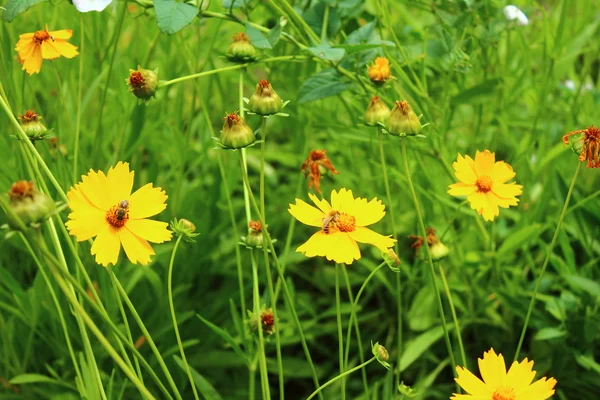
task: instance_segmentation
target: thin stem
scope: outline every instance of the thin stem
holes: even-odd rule
[[[306,400],[310,400],[310,399],[314,398],[315,395],[320,394],[321,391],[338,380],[366,366],[372,362],[376,360],[376,357],[372,357],[372,358],[365,362],[349,370],[345,371],[345,372],[330,380],[313,392]]]
[[[78,172],[78,166],[79,144],[81,125],[81,119],[83,106],[82,102],[83,84],[84,62],[83,52],[84,48],[84,29],[85,25],[83,19],[83,13],[79,13],[80,21],[80,30],[79,61],[79,71],[78,94],[78,105],[76,122],[75,135],[73,154],[74,154],[73,161],[73,182],[77,182]]]
[[[256,325],[258,336],[258,340],[259,346],[258,350],[259,362],[263,400],[270,400],[270,390],[268,378],[268,372],[266,362],[266,358],[264,342],[264,335],[262,327],[260,299],[260,294],[258,282],[258,269],[256,260],[252,249],[250,250],[251,254],[253,285],[253,318],[256,318]]]
[[[183,237],[180,235],[175,243],[169,263],[168,276],[168,297],[170,310],[175,334],[183,363],[185,367],[188,378],[193,391],[194,397],[197,400],[199,399],[197,391],[185,353],[181,339],[176,316],[173,299],[172,284],[172,279],[175,255]]]
[[[343,340],[342,323],[341,312],[340,291],[339,284],[340,268],[344,268],[344,265],[336,264],[335,286],[336,308],[337,327],[338,337],[338,346],[339,366],[340,376],[342,376],[344,372],[344,349]],[[346,391],[345,386],[345,379],[342,379],[341,390],[341,399],[344,400]]]
[[[441,296],[439,292],[435,275],[435,270],[428,242],[425,239],[424,243],[428,261],[430,268],[430,272],[436,298],[440,315],[447,348],[451,362],[453,374],[456,376],[456,364],[447,326]],[[427,237],[427,233],[425,227],[418,199],[414,188],[408,163],[406,148],[406,138],[401,138],[401,143],[402,155],[404,163],[404,167],[412,198],[417,214],[418,222],[422,237]]]
[[[244,104],[243,97],[244,77],[244,73],[245,69],[241,69],[239,76],[239,108],[240,116],[244,119]],[[243,192],[245,209],[246,217],[246,223],[248,224],[252,218],[251,215],[250,203],[248,195],[248,191],[245,185],[243,185]],[[241,148],[241,154],[243,161],[243,173],[247,174],[248,172],[247,159],[246,148]]]
[[[467,365],[466,356],[463,344],[461,328],[460,327],[451,293],[445,274],[442,264],[438,262],[437,264],[438,266],[445,291],[450,307],[453,320],[455,327],[455,331],[461,354],[461,358],[462,364],[465,368]]]
[[[542,268],[533,293],[531,299],[526,316],[524,325],[522,329],[516,352],[513,360],[515,361],[518,359],[528,325],[543,276],[547,267],[555,245],[565,216],[567,212],[568,207],[575,185],[577,179],[583,163],[579,162],[573,177],[560,215],[558,220],[557,225],[543,263]]]

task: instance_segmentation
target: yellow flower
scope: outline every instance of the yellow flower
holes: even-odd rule
[[[384,252],[389,248],[393,246],[396,241],[389,236],[383,236],[365,227],[381,220],[385,214],[385,206],[375,198],[368,202],[366,199],[353,197],[352,191],[343,188],[337,193],[334,189],[331,194],[331,204],[324,199],[320,200],[309,192],[309,196],[318,209],[297,198],[295,204],[290,204],[289,212],[298,220],[304,224],[321,228],[305,243],[295,250],[309,257],[323,256],[330,260],[340,263],[350,264],[355,260],[360,259],[361,255],[357,242],[372,244]]]
[[[479,368],[483,381],[464,368],[457,366],[458,377],[454,380],[469,394],[454,394],[450,400],[545,400],[554,394],[554,387],[557,383],[554,378],[542,378],[531,384],[537,372],[532,370],[534,362],[524,359],[521,363],[514,361],[507,373],[503,356],[495,353],[492,348],[488,352],[484,353],[483,359],[478,360]]]
[[[96,262],[105,266],[117,263],[120,251],[122,245],[129,260],[133,263],[148,264],[155,253],[148,242],[161,243],[171,240],[171,233],[167,228],[167,223],[146,219],[163,211],[166,207],[165,202],[168,196],[161,188],[154,188],[152,183],[145,185],[132,194],[134,171],[129,172],[129,163],[120,162],[114,167],[110,168],[106,176],[102,171],[96,172],[92,170],[86,175],[82,176],[82,182],[74,186],[67,194],[72,212],[66,225],[71,235],[75,236],[77,241],[85,241],[95,237],[91,250],[92,255],[96,255]]]
[[[386,81],[390,78],[391,74],[390,64],[388,59],[384,57],[378,57],[374,60],[374,64],[368,67],[368,74],[371,81],[375,83],[382,83]]]
[[[40,71],[44,59],[51,60],[63,56],[67,58],[72,58],[78,55],[77,47],[67,42],[72,37],[72,30],[48,31],[47,25],[45,30],[41,30],[34,33],[28,33],[20,35],[20,38],[16,45],[15,50],[18,52],[19,60],[23,65],[22,69],[31,75]]]
[[[499,207],[506,208],[518,205],[517,196],[522,194],[522,186],[515,183],[505,183],[516,176],[511,166],[503,161],[495,162],[495,153],[485,150],[481,152],[476,152],[475,160],[468,156],[464,157],[459,154],[457,161],[453,163],[456,178],[461,182],[449,186],[449,194],[455,196],[466,196],[471,205],[472,209],[476,210],[487,221],[492,221],[499,213]]]

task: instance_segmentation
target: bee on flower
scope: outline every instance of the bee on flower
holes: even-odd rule
[[[387,253],[388,249],[394,246],[396,240],[388,236],[384,236],[366,227],[381,220],[385,214],[385,206],[376,198],[369,201],[363,198],[354,198],[352,191],[343,188],[338,191],[334,190],[331,193],[331,203],[324,199],[320,200],[314,195],[308,193],[316,208],[297,198],[295,204],[290,204],[288,211],[299,221],[303,224],[320,228],[317,232],[310,237],[307,242],[298,247],[296,251],[304,254],[309,257],[321,256],[337,263],[351,264],[362,257],[357,243],[370,244]]]
[[[70,233],[79,242],[88,240],[95,237],[91,250],[98,264],[105,266],[116,264],[122,247],[131,263],[147,265],[155,253],[149,243],[162,243],[170,240],[172,232],[167,229],[168,223],[147,219],[165,210],[168,195],[160,188],[155,188],[151,182],[132,193],[135,172],[129,170],[129,163],[118,162],[116,166],[110,168],[107,174],[90,170],[88,174],[82,176],[82,181],[71,188],[67,194],[71,211],[66,225]]]
[[[458,155],[457,161],[453,165],[458,183],[450,185],[448,193],[453,196],[466,196],[472,208],[478,212],[487,221],[493,221],[495,217],[499,215],[499,207],[506,208],[517,205],[519,201],[516,196],[522,195],[522,186],[515,183],[505,183],[517,176],[511,166],[503,161],[495,161],[495,154],[487,150],[481,152],[477,151],[474,160],[469,156]]]
[[[312,150],[308,157],[301,166],[301,171],[305,173],[305,177],[311,176],[307,187],[310,188],[314,186],[316,191],[321,194],[320,185],[321,174],[329,171],[333,174],[337,174],[339,173],[335,168],[326,154],[326,150]]]
[[[583,162],[587,160],[587,168],[600,168],[600,129],[594,126],[592,126],[586,129],[574,131],[563,136],[562,140],[565,145],[570,145],[574,152],[579,153],[579,161]]]
[[[374,64],[368,67],[368,74],[369,78],[373,83],[378,84],[382,84],[386,82],[391,76],[391,71],[390,64],[388,59],[384,57],[378,57],[374,59]]]
[[[49,31],[46,25],[46,29],[37,31],[32,33],[21,34],[15,48],[18,53],[19,62],[22,61],[23,69],[30,75],[40,72],[43,60],[51,60],[61,57],[72,58],[78,55],[77,47],[68,42],[72,35],[72,30],[67,30]]]

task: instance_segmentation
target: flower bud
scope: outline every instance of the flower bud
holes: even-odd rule
[[[221,145],[226,148],[235,149],[246,147],[254,143],[256,139],[254,132],[237,113],[230,113],[224,117],[225,122],[222,129],[219,140]]]
[[[27,226],[45,220],[55,209],[54,201],[47,195],[37,191],[32,182],[28,181],[19,181],[14,183],[8,193],[11,209],[16,216]],[[9,226],[14,229],[19,229],[18,221],[13,219],[9,214]]]
[[[181,236],[183,240],[188,242],[193,243],[196,241],[193,238],[199,235],[198,233],[195,233],[196,227],[192,222],[186,219],[174,219],[170,224],[171,229],[177,236]]]
[[[158,73],[158,69],[154,70],[142,69],[140,65],[136,70],[129,69],[130,74],[126,81],[126,82],[129,87],[129,91],[133,93],[138,99],[146,101],[153,97],[154,97],[159,85]]]
[[[250,98],[248,104],[249,110],[260,115],[270,115],[279,112],[283,107],[283,101],[274,90],[268,80],[261,80],[257,83],[255,92]]]
[[[270,335],[274,333],[274,324],[275,320],[274,315],[271,308],[264,309],[264,304],[260,313],[260,323],[263,333]],[[258,319],[255,313],[252,313],[249,309],[247,311],[249,318],[248,322],[250,329],[254,332],[256,332],[258,327]]]
[[[431,245],[430,246],[430,253],[433,261],[438,261],[444,258],[449,255],[449,251],[448,246],[444,245],[439,239]]]
[[[401,264],[401,260],[400,259],[394,250],[390,248],[387,252],[382,252],[382,255],[384,260],[390,269],[391,269],[395,272],[399,272],[401,270],[398,268]]]
[[[379,96],[373,96],[363,116],[364,122],[368,125],[375,126],[378,122],[382,123],[386,122],[390,114],[390,110],[388,106],[381,100]]]
[[[433,261],[438,261],[446,257],[450,252],[447,246],[443,244],[436,234],[436,230],[432,228],[426,228],[426,238],[418,236],[410,235],[409,238],[413,239],[414,243],[410,247],[415,249],[415,257],[418,257],[419,252],[421,248],[424,244],[426,239],[429,246],[429,250]]]
[[[378,57],[374,60],[374,64],[368,67],[368,73],[370,80],[374,83],[379,85],[384,83],[390,78],[391,74],[390,64],[388,59],[384,57]]]
[[[256,59],[256,50],[245,33],[241,32],[233,35],[233,42],[229,46],[227,50],[226,56],[232,61],[239,62],[243,62],[252,61]]]
[[[387,361],[389,358],[389,354],[387,350],[385,347],[376,342],[372,347],[372,353],[380,364],[385,367],[385,368],[390,369],[390,365]]]
[[[250,247],[262,247],[263,243],[263,239],[262,226],[260,221],[250,221],[248,226],[249,226],[248,234],[246,238],[246,245]]]
[[[30,140],[38,140],[47,138],[50,135],[47,135],[48,129],[43,125],[41,121],[42,117],[38,114],[31,110],[27,110],[23,115],[19,116],[21,126],[23,130]]]
[[[386,126],[387,130],[390,134],[395,136],[416,135],[421,131],[422,126],[418,116],[414,112],[407,101],[396,101],[395,105],[389,116]]]

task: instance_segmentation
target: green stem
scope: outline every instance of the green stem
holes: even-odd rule
[[[253,288],[253,318],[256,318],[256,326],[258,335],[259,349],[258,347],[259,362],[263,400],[270,400],[270,390],[268,378],[268,372],[266,362],[266,358],[264,340],[264,335],[262,327],[261,313],[260,298],[260,294],[258,282],[258,269],[253,250],[250,251],[252,266]]]
[[[316,388],[320,386],[315,367],[310,354],[302,326],[295,308],[294,303],[282,270],[270,235],[264,219],[260,212],[260,210],[252,191],[247,174],[243,172],[243,181],[248,190],[250,200],[255,211],[258,215],[263,228],[263,235],[270,250],[278,273],[279,278],[282,283],[284,294],[284,298],[291,313],[298,331],[305,356],[306,357],[310,367],[313,380]],[[240,163],[244,164],[240,154]],[[322,399],[321,394],[318,398]]]
[[[439,292],[435,275],[435,270],[428,242],[425,239],[424,243],[428,261],[430,268],[430,272],[436,298],[441,319],[447,349],[451,362],[453,374],[456,376],[456,364],[449,335],[445,314],[441,297]],[[401,138],[401,146],[405,172],[410,191],[415,208],[422,237],[426,238],[427,234],[424,223],[419,203],[412,180],[406,150],[406,138]]]
[[[244,74],[245,68],[240,72],[239,79],[239,108],[240,116],[244,119],[244,105],[243,96],[244,78]],[[243,191],[246,219],[247,225],[251,220],[251,214],[250,203],[248,195],[248,191],[245,185],[243,185]],[[246,148],[241,148],[241,154],[243,161],[243,173],[248,174],[247,157]]]
[[[78,105],[76,122],[75,135],[73,154],[73,182],[77,182],[78,174],[78,166],[79,144],[81,123],[82,111],[83,107],[82,103],[83,85],[84,63],[83,51],[84,49],[84,29],[85,25],[83,19],[83,13],[79,13],[80,25],[79,65],[78,99]]]
[[[340,268],[344,268],[344,265],[336,264],[335,286],[336,308],[337,327],[338,337],[338,350],[339,366],[340,376],[343,376],[344,370],[344,349],[342,327],[341,309],[340,294],[339,282]],[[342,379],[341,388],[341,399],[344,400],[346,391],[345,384],[345,379]]]
[[[543,276],[547,267],[555,245],[565,216],[567,211],[568,207],[575,185],[577,179],[583,163],[579,162],[573,177],[560,215],[558,220],[557,225],[543,263],[542,268],[535,287],[527,312],[524,325],[522,329],[516,352],[513,360],[517,362],[524,339],[525,335],[540,286]]]
[[[146,339],[154,354],[173,392],[178,400],[183,400],[177,386],[174,381],[161,355],[145,325],[136,310],[125,290],[115,275],[111,267],[108,267],[108,272],[112,283],[118,290],[122,298],[125,302],[135,320]]]
[[[170,310],[175,334],[183,363],[185,367],[188,378],[193,391],[194,397],[197,400],[199,399],[197,391],[185,353],[181,339],[176,316],[173,299],[172,284],[172,279],[175,255],[183,236],[180,235],[175,243],[169,263],[168,274],[168,297]]]
[[[321,391],[338,380],[366,366],[372,362],[376,360],[376,357],[372,357],[372,358],[365,362],[349,370],[345,371],[345,372],[330,380],[313,392],[306,400],[309,400],[313,398],[316,394],[320,394]]]
[[[455,331],[461,354],[461,358],[462,364],[466,369],[467,366],[466,355],[463,344],[462,337],[462,332],[460,327],[450,289],[442,266],[439,262],[437,263],[445,291],[450,307],[453,320],[455,327]]]

